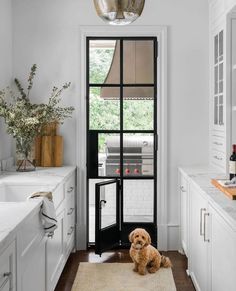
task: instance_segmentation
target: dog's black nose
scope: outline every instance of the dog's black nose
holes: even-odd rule
[[[141,241],[136,242],[139,244],[141,244]]]

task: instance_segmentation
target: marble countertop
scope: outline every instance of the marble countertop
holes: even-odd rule
[[[35,186],[39,186],[39,190],[40,192],[43,186],[44,190],[52,191],[70,175],[76,168],[72,166],[64,166],[66,167],[54,168],[37,168],[37,170],[33,172],[27,172],[23,173],[17,172],[13,169],[8,171],[1,172],[0,177],[0,191],[3,191],[4,186]],[[0,202],[0,249],[8,244],[9,242],[15,236],[17,230],[27,218],[30,215],[35,211],[39,211],[39,208],[41,204],[41,198],[38,199],[26,200],[19,202]],[[7,196],[7,189],[5,194]]]
[[[35,211],[39,211],[39,207],[41,206],[42,200],[40,199],[31,199],[33,200],[22,202],[0,202],[0,251],[6,247],[13,240],[15,236],[17,231],[28,217],[30,215]]]
[[[17,172],[14,168],[7,171],[1,172],[0,177],[0,184],[5,183],[3,184],[18,185],[55,185],[62,182],[75,168],[74,166],[63,166],[65,167],[51,168],[43,168],[37,167],[36,171],[28,172]]]
[[[207,166],[196,166],[194,167],[180,167],[180,170],[186,175],[187,179],[190,179],[196,186],[200,188],[205,195],[206,198],[217,211],[218,211],[236,232],[236,200],[232,200],[219,190],[213,185],[211,183],[211,179],[227,179],[225,174]]]

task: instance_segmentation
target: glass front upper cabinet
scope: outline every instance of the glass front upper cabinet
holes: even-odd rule
[[[214,79],[214,91],[213,89],[214,95],[213,101],[214,111],[213,109],[214,115],[213,119],[214,125],[215,126],[223,126],[224,124],[224,70],[224,34],[222,29],[219,33],[214,36],[214,75],[213,73]]]

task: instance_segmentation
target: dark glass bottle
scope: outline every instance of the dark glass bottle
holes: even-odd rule
[[[233,150],[231,157],[230,155],[229,168],[229,176],[230,180],[236,176],[236,146],[235,143],[232,147],[232,152]]]

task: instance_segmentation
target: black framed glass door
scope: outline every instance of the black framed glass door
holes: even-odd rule
[[[128,234],[136,227],[144,227],[150,234],[154,245],[157,241],[157,227],[156,223],[157,213],[157,150],[158,146],[157,121],[157,39],[153,37],[87,37],[87,155],[88,209],[89,231],[93,230],[92,221],[95,225],[96,216],[96,236],[89,235],[88,241],[98,246],[102,244],[98,239],[97,231],[98,227],[100,202],[96,199],[105,200],[110,194],[109,187],[102,187],[102,194],[97,192],[101,187],[101,183],[108,183],[107,179],[118,179],[120,184],[118,193],[119,199],[117,214],[119,223],[119,238],[115,236],[119,244],[128,245]],[[103,200],[104,219],[110,220],[109,211],[105,211],[106,205]]]

